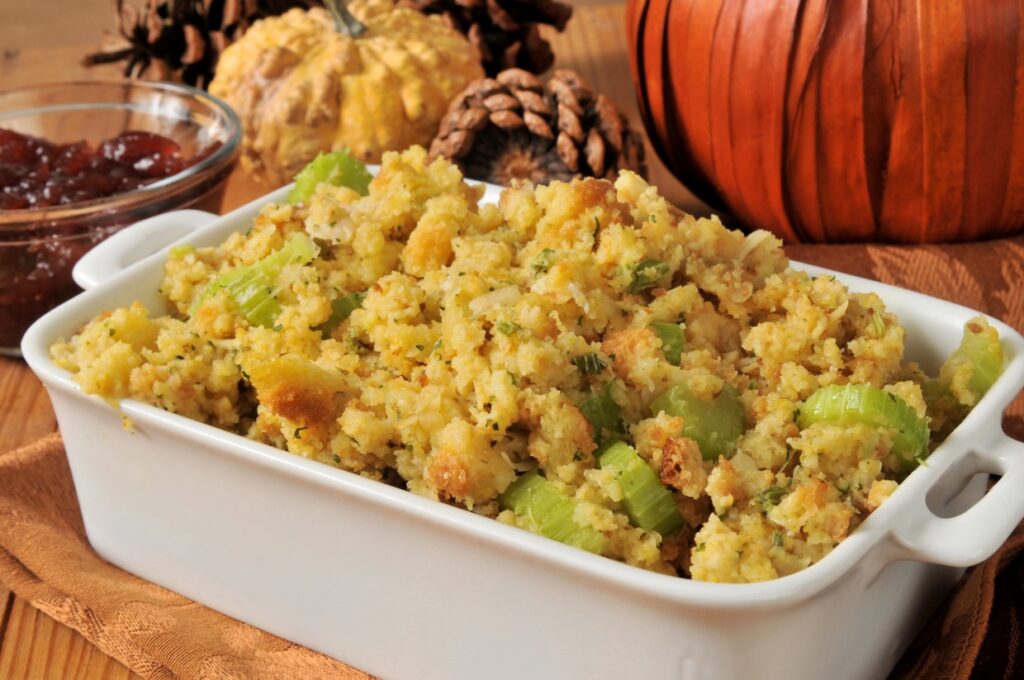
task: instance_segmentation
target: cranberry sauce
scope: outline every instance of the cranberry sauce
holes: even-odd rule
[[[127,192],[195,165],[222,146],[216,141],[192,158],[183,158],[179,146],[171,139],[143,131],[127,131],[94,147],[83,141],[61,144],[0,128],[0,212],[8,211],[4,218],[18,222],[17,227],[0,229],[0,354],[16,354],[23,332],[38,317],[79,291],[70,274],[77,261],[96,244],[131,223],[167,209],[167,198],[132,206],[124,211],[92,211],[76,217],[52,217],[44,208],[68,206]],[[207,192],[210,187],[198,186],[198,190]],[[218,202],[222,185],[215,197]]]
[[[148,183],[173,175],[209,156],[220,146],[219,142],[206,148],[191,159],[183,159],[177,142],[157,134],[130,130],[103,142],[95,149],[83,141],[61,144],[0,128],[0,210],[18,210],[79,203],[130,191]]]

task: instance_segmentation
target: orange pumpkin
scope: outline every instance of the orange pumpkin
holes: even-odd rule
[[[628,0],[627,23],[632,69],[643,118],[655,149],[675,175],[705,201],[736,216],[747,226],[769,228],[787,241],[835,242],[840,241],[943,242],[1003,236],[1024,230],[1024,0],[838,0]]]

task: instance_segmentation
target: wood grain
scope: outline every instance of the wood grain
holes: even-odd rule
[[[140,677],[114,659],[104,654],[72,629],[57,623],[18,597],[13,603],[0,654],[0,678],[29,678],[43,680],[89,680],[99,678],[106,680],[133,680]]]
[[[18,446],[32,441],[56,430],[56,422],[47,397],[40,382],[27,368],[23,362],[5,357],[0,359],[0,413],[4,414],[0,422],[0,454]]]
[[[8,622],[10,609],[12,604],[13,596],[11,592],[0,581],[0,653],[2,653],[4,640]]]

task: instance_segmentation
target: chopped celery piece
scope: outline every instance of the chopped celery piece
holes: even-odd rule
[[[512,510],[516,516],[532,532],[600,555],[607,545],[607,538],[594,528],[580,525],[573,517],[577,502],[572,498],[562,493],[547,479],[532,471],[521,476],[512,483],[500,497],[502,507]]]
[[[268,277],[276,279],[284,268],[291,264],[308,264],[318,255],[319,249],[309,236],[301,232],[294,232],[288,238],[283,247],[273,252],[267,256],[249,266],[258,268],[264,271]]]
[[[332,311],[330,316],[326,321],[315,328],[321,332],[323,338],[329,338],[334,329],[347,319],[354,311],[360,307],[366,296],[366,292],[356,292],[331,301]]]
[[[667,361],[673,365],[678,366],[680,362],[682,353],[685,347],[685,342],[682,327],[678,324],[654,321],[649,325],[662,343],[662,351]]]
[[[913,469],[928,452],[929,430],[926,420],[918,416],[914,409],[898,396],[867,384],[850,385],[831,385],[820,388],[805,401],[800,410],[798,422],[802,429],[819,422],[840,425],[860,423],[890,430],[893,435],[892,452],[900,461],[905,472]]]
[[[962,342],[955,354],[970,362],[973,368],[967,387],[980,398],[988,391],[1002,372],[1004,359],[1003,347],[997,332],[982,318],[978,317],[965,324]]]
[[[243,315],[252,326],[271,327],[282,310],[272,293],[273,283],[261,269],[248,267],[240,267],[222,274],[211,286],[217,285],[217,290],[224,289]]]
[[[947,385],[938,380],[930,379],[921,384],[922,395],[929,409],[944,400],[952,399],[955,400]]]
[[[605,433],[624,434],[624,426],[622,421],[620,408],[611,397],[611,381],[600,391],[593,391],[579,408],[594,430],[594,439],[599,445],[604,439]]]
[[[288,203],[295,204],[307,201],[313,194],[317,186],[321,183],[348,187],[364,196],[368,194],[368,187],[372,177],[365,165],[354,158],[345,150],[328,153],[321,153],[295,176],[295,184],[288,197]]]
[[[882,316],[877,310],[872,313],[872,324],[876,334],[879,337],[884,336],[886,327],[885,322]]]
[[[665,392],[652,402],[653,415],[663,411],[670,415],[682,417],[684,421],[682,435],[693,439],[698,445],[704,460],[715,460],[720,456],[730,454],[736,441],[745,431],[745,412],[737,390],[730,385],[726,385],[715,399],[702,399],[697,397],[684,385],[676,385]]]
[[[921,384],[921,389],[926,405],[929,427],[939,441],[944,440],[952,431],[966,416],[968,409],[957,400],[947,384],[937,379],[930,379]]]
[[[193,311],[206,300],[221,290],[226,291],[239,310],[252,325],[271,327],[280,312],[280,307],[274,295],[280,273],[288,264],[306,264],[316,257],[318,248],[309,237],[302,233],[293,233],[282,248],[254,263],[236,267],[220,275],[205,288],[193,306]]]
[[[178,259],[182,258],[188,254],[195,251],[195,247],[186,243],[173,246],[169,249],[169,256],[172,258]]]
[[[634,448],[620,441],[613,441],[597,454],[597,463],[599,468],[612,470],[617,476],[623,491],[623,505],[632,523],[641,529],[656,531],[664,536],[678,529],[684,521],[670,492],[660,481],[652,469],[637,453]]]

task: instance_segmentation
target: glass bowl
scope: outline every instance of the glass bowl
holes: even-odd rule
[[[86,251],[115,232],[142,219],[172,210],[190,207],[219,213],[226,180],[238,161],[241,125],[237,115],[223,102],[198,89],[166,82],[127,81],[88,81],[45,84],[0,92],[0,127],[61,144],[86,141],[93,147],[125,131],[136,130],[158,134],[177,142],[183,158],[193,158],[218,143],[215,151],[185,170],[131,191],[103,198],[64,205],[20,210],[0,210],[0,354],[18,355],[22,334],[35,319],[80,291],[71,278],[71,269]]]

